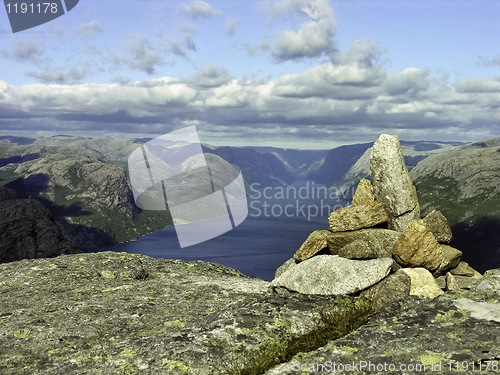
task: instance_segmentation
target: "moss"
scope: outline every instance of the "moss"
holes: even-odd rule
[[[173,328],[184,328],[185,326],[187,324],[179,320],[174,320],[172,321],[167,321],[162,324],[166,327]]]
[[[447,357],[442,354],[438,353],[427,353],[419,356],[419,359],[421,363],[427,366],[432,366],[440,363],[446,359]]]
[[[189,372],[191,368],[182,362],[173,360],[163,360],[162,364],[167,367],[170,371],[176,370],[180,370],[185,372]]]
[[[22,329],[24,330],[18,330],[13,333],[13,336],[17,338],[26,338],[30,335],[31,331],[26,329]]]
[[[466,310],[461,309],[458,309],[454,310],[449,310],[443,313],[438,313],[435,318],[435,321],[444,325],[452,325],[461,323],[467,320],[470,316],[470,312]]]

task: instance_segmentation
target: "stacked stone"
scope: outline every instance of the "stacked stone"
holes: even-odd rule
[[[447,290],[470,287],[481,275],[461,260],[462,252],[448,245],[452,238],[452,233],[444,214],[434,210],[421,220],[416,190],[407,169],[398,137],[384,134],[373,145],[370,161],[371,181],[364,179],[360,181],[350,206],[333,211],[328,219],[329,229],[314,231],[306,240],[291,259],[279,268],[272,283],[273,287],[282,287],[296,292],[312,294],[361,294],[374,299],[379,305],[409,295],[420,295],[434,298]]]

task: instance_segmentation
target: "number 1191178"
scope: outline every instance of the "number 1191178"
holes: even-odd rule
[[[45,2],[41,3],[19,3],[7,3],[5,4],[8,14],[25,14],[27,13],[32,14],[44,14],[51,13],[55,14],[58,13],[58,3]]]

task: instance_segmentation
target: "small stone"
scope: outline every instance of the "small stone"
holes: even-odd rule
[[[328,243],[327,239],[331,233],[327,230],[319,230],[312,232],[301,246],[296,252],[294,256],[295,260],[300,262],[310,258],[322,250],[328,247]]]
[[[477,271],[470,267],[468,263],[461,261],[456,267],[450,270],[451,274],[455,275],[472,277],[476,275]]]
[[[392,263],[392,259],[388,258],[384,258],[368,260],[352,260],[333,255],[319,255],[300,263],[283,273],[271,282],[271,286],[280,286],[300,293],[309,294],[337,295],[352,294],[365,289],[375,284],[387,276],[390,270]]]
[[[423,267],[431,271],[437,270],[444,261],[443,252],[431,231],[424,226],[421,220],[414,221],[396,242],[393,249],[393,255],[398,263],[405,267]]]
[[[462,255],[462,252],[452,247],[445,245],[439,245],[443,255],[443,260],[440,265],[438,269],[434,272],[434,276],[439,276],[444,274],[448,271],[458,266]]]
[[[410,295],[425,296],[423,297],[434,298],[444,293],[443,292],[430,272],[427,269],[419,267],[421,268],[405,268],[401,270],[411,278],[410,291]]]
[[[372,204],[375,200],[375,196],[373,188],[371,181],[365,179],[361,179],[357,187],[352,200],[352,205],[360,205]]]
[[[329,224],[329,231],[336,232],[351,231],[361,229],[368,228],[387,222],[388,217],[382,204],[377,202],[374,202],[370,204],[361,204],[344,207],[332,212],[328,220]]]
[[[433,233],[435,237],[438,242],[447,244],[451,241],[452,237],[452,232],[447,220],[445,216],[439,211],[434,210],[426,216],[423,220],[425,226]]]
[[[393,229],[399,231],[404,231],[411,223],[411,222],[420,218],[420,208],[415,187],[405,164],[401,146],[398,137],[394,135],[382,134],[373,145],[370,157],[370,170],[375,196],[377,201],[383,203],[389,217],[389,229]]]
[[[446,290],[451,291],[455,290],[460,289],[459,283],[458,282],[454,276],[449,272],[447,272],[445,277],[446,281]]]

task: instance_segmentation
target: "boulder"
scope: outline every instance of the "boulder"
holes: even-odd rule
[[[372,204],[375,200],[375,195],[371,181],[365,179],[361,179],[357,187],[352,200],[352,205],[367,205]]]
[[[329,230],[317,230],[312,232],[305,241],[296,252],[294,255],[294,259],[297,261],[303,261],[312,257],[319,252],[324,249],[328,247],[328,242],[327,240],[330,234]]]
[[[389,217],[389,229],[393,229],[399,231],[404,231],[411,223],[411,222],[420,218],[420,208],[415,188],[404,161],[401,145],[397,136],[382,134],[373,145],[370,160],[370,171],[376,200],[384,205]]]
[[[367,288],[378,282],[388,275],[391,268],[392,262],[392,258],[384,258],[368,260],[352,260],[333,255],[319,255],[300,263],[283,273],[271,282],[271,286],[283,287],[300,293],[309,294],[339,295],[352,294]]]
[[[379,282],[366,290],[362,291],[360,295],[370,300],[375,308],[379,309],[395,301],[398,301],[406,299],[410,293],[411,279],[406,273],[401,270],[399,270],[394,273],[389,275]]]
[[[433,234],[438,242],[446,244],[450,242],[452,238],[452,234],[451,229],[445,216],[439,211],[433,210],[423,219],[423,223]]]
[[[331,254],[338,255],[341,249],[353,242],[358,241],[363,241],[367,243],[373,251],[377,254],[376,258],[392,257],[392,250],[394,245],[401,235],[401,232],[398,232],[381,228],[372,228],[368,229],[364,229],[350,232],[344,232],[332,233],[328,238],[328,248]],[[346,255],[347,251],[343,253]]]
[[[261,374],[282,360],[302,351],[306,352],[323,345],[329,340],[343,336],[363,324],[373,312],[368,300],[357,297],[333,297],[299,295],[281,296],[267,292],[269,283],[243,274],[234,269],[208,262],[159,259],[127,253],[101,252],[22,261],[0,264],[0,321],[0,374],[32,374],[189,374],[198,375],[221,374]]]
[[[425,296],[423,297],[434,298],[444,293],[443,292],[432,275],[427,269],[423,268],[405,268],[400,271],[405,273],[409,276],[411,280],[410,285],[410,295]]]
[[[424,226],[421,221],[414,221],[401,236],[396,242],[393,248],[393,256],[398,263],[405,267],[423,267],[431,271],[437,270],[444,261],[443,253],[441,248],[431,231]]]
[[[438,269],[434,273],[434,277],[439,276],[444,274],[448,271],[458,266],[462,255],[462,252],[450,246],[446,245],[439,245],[443,255],[443,259]]]
[[[377,253],[370,245],[367,241],[360,240],[356,240],[348,244],[339,250],[338,255],[345,258],[352,259],[372,259],[379,258]],[[387,255],[383,257],[388,257]]]
[[[361,204],[348,206],[338,209],[331,213],[328,219],[329,227],[329,231],[336,232],[351,231],[365,228],[369,228],[387,222],[388,217],[383,205],[377,202],[373,202],[368,204]]]
[[[285,262],[279,267],[278,268],[275,273],[275,278],[279,277],[280,275],[289,269],[295,266],[298,263],[293,257]]]
[[[477,283],[473,286],[474,290],[481,291],[492,292],[500,295],[500,269],[492,269],[494,270],[489,270],[485,272],[483,277],[474,276],[472,279],[477,280]]]

